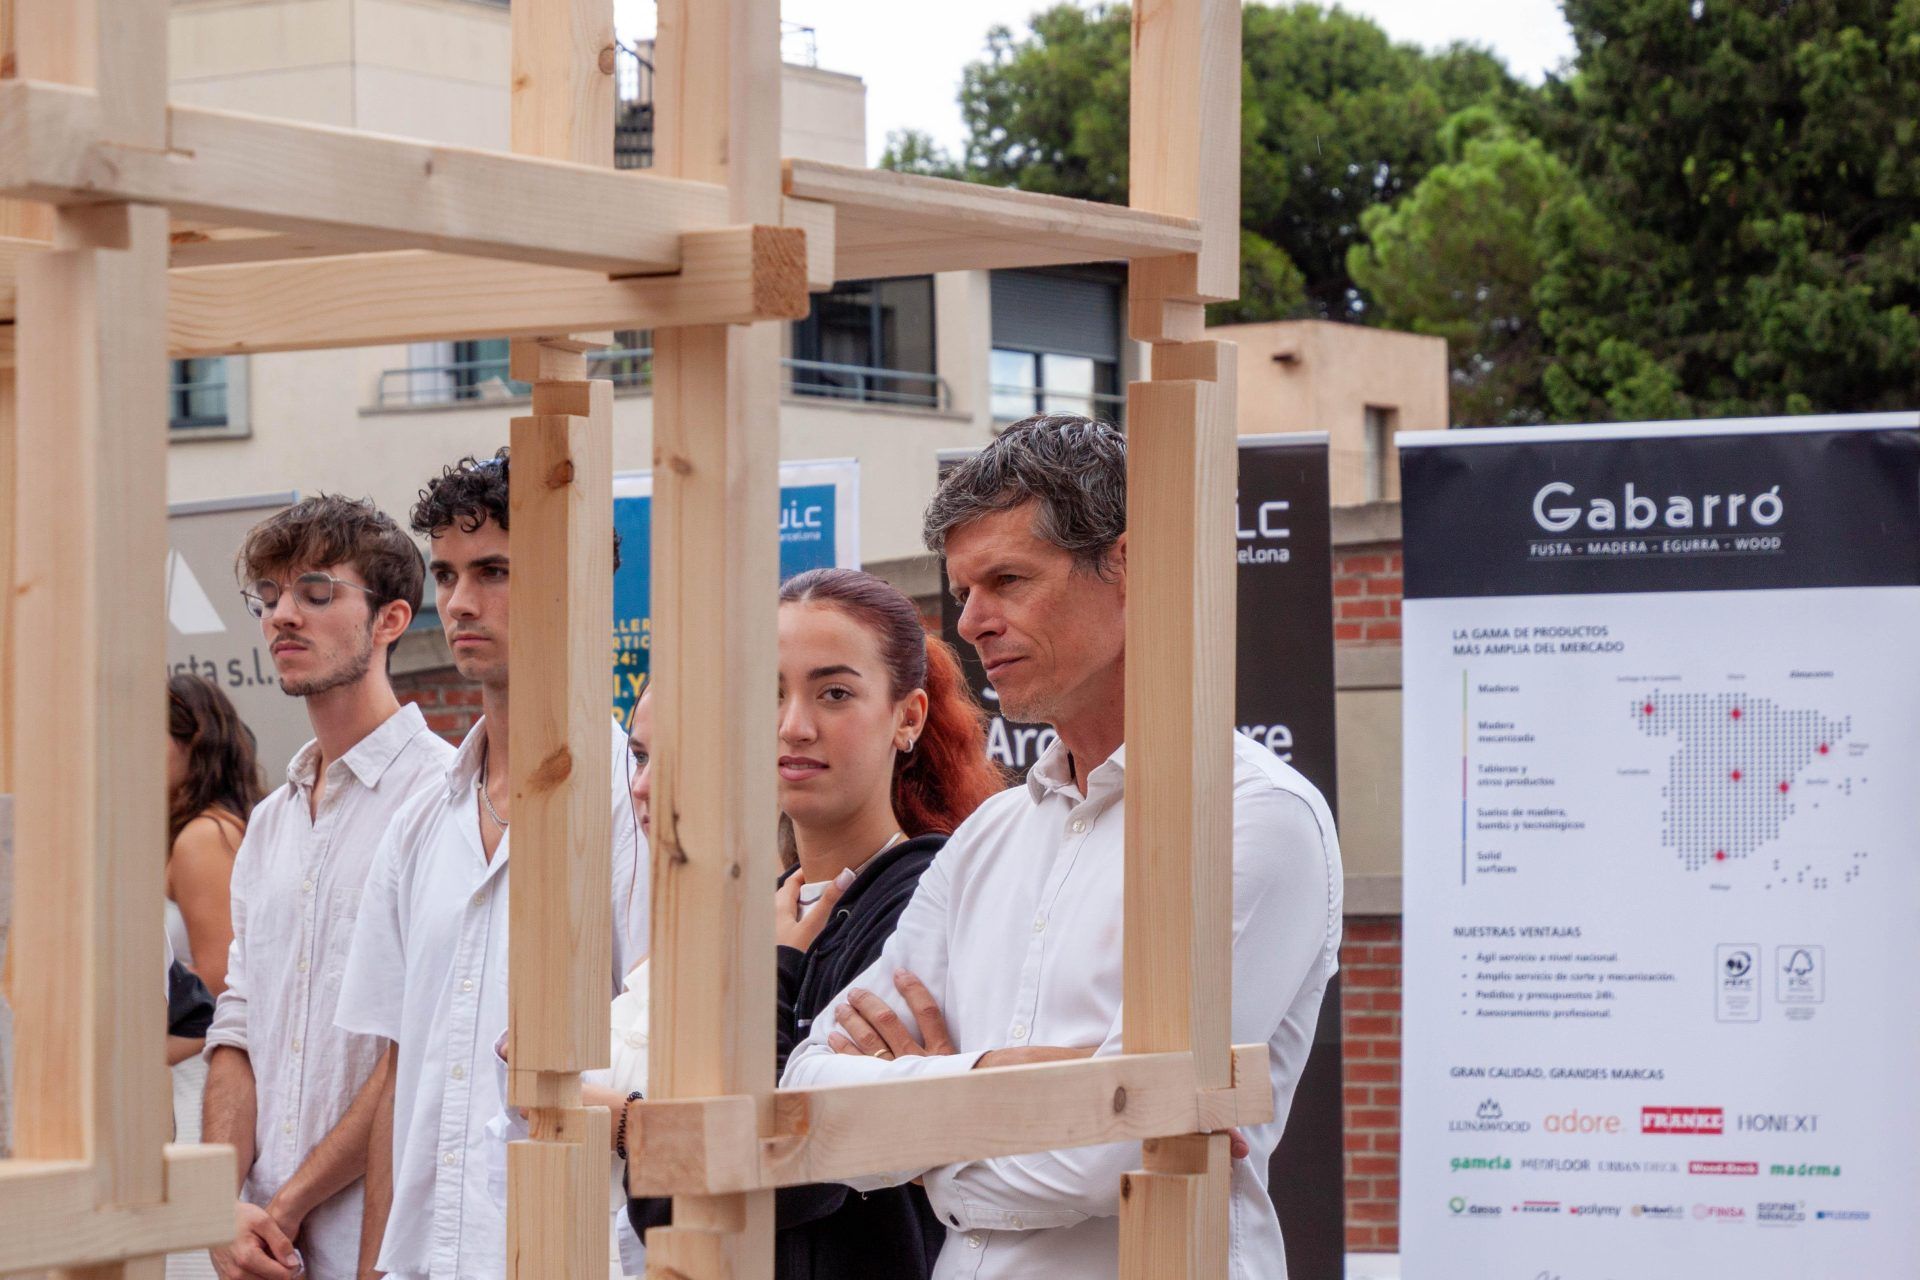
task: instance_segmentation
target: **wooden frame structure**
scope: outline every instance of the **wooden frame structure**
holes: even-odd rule
[[[613,171],[612,0],[513,0],[512,154],[482,152],[166,104],[167,0],[0,0],[0,447],[0,582],[0,720],[18,800],[16,950],[37,960],[17,981],[19,1158],[0,1163],[0,1273],[51,1268],[156,1276],[161,1252],[223,1240],[231,1228],[232,1154],[225,1148],[169,1147],[157,1000],[164,735],[149,646],[163,633],[164,367],[175,357],[509,334],[514,377],[533,383],[532,412],[513,421],[515,866],[510,957],[511,1102],[530,1109],[532,1139],[510,1150],[509,1257],[516,1277],[604,1274],[606,1113],[580,1107],[578,1072],[606,1062],[607,873],[605,703],[609,636],[610,384],[586,379],[584,353],[613,327],[654,329],[657,732],[651,1091],[630,1113],[634,1191],[675,1196],[674,1226],[649,1233],[649,1274],[699,1280],[764,1280],[772,1274],[773,1188],[882,1170],[1120,1140],[1144,1140],[1144,1166],[1120,1187],[1123,1274],[1133,1280],[1225,1275],[1228,1128],[1272,1116],[1265,1046],[1230,1048],[1233,347],[1202,340],[1203,304],[1238,294],[1239,14],[1237,0],[1134,0],[1130,209],[780,158],[777,0],[659,0],[654,169]],[[1132,385],[1124,1056],[888,1084],[775,1093],[769,853],[775,813],[772,735],[757,733],[774,680],[778,327],[836,278],[1116,259],[1131,260],[1130,331],[1153,346],[1152,380]]]

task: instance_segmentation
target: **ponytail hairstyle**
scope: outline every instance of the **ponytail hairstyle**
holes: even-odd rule
[[[895,587],[870,573],[842,568],[825,568],[799,574],[782,585],[780,603],[814,604],[836,608],[873,632],[889,674],[890,696],[895,701],[920,688],[928,698],[925,726],[911,751],[895,753],[892,796],[895,814],[908,838],[932,833],[949,834],[988,797],[1006,786],[1006,778],[986,753],[986,715],[965,684],[957,657],[943,640],[927,632],[913,603]]]
[[[187,760],[185,780],[170,792],[168,809],[169,849],[187,824],[211,809],[243,826],[263,794],[254,736],[225,694],[207,679],[184,673],[171,676],[167,683],[169,735],[184,748]]]

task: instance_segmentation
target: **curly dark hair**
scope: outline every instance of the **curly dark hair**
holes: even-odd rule
[[[252,733],[223,691],[199,676],[182,673],[168,679],[169,734],[187,753],[186,780],[169,795],[169,846],[191,820],[211,810],[226,814],[243,827],[264,792]]]
[[[946,538],[953,529],[994,513],[1035,502],[1034,534],[1072,554],[1079,568],[1107,577],[1111,550],[1126,527],[1127,443],[1120,428],[1073,413],[1039,414],[1012,424],[994,441],[943,476],[924,516],[923,535],[928,549],[944,556]]]
[[[403,601],[414,614],[420,610],[425,567],[418,549],[396,522],[368,500],[321,493],[302,500],[264,520],[248,532],[236,556],[236,576],[243,584],[291,571],[348,564],[367,581],[373,613],[393,601]]]
[[[510,447],[502,446],[489,459],[478,459],[470,455],[443,469],[441,474],[420,491],[409,521],[415,533],[430,538],[456,525],[467,534],[478,530],[489,518],[503,530],[510,529]],[[617,572],[621,566],[621,537],[616,529],[613,535],[613,568]]]

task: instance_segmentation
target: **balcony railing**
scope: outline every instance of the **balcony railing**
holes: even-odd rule
[[[782,359],[783,389],[789,395],[944,412],[951,404],[950,387],[938,374],[798,359]],[[383,370],[379,378],[375,410],[508,401],[526,397],[530,387],[510,379],[507,357],[436,363]],[[589,375],[612,380],[617,388],[636,388],[651,384],[651,347],[611,348],[588,354]]]

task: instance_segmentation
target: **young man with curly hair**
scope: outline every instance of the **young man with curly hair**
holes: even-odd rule
[[[466,737],[441,785],[424,794],[396,820],[374,861],[362,903],[340,1002],[340,1026],[390,1042],[391,1069],[372,1134],[361,1266],[394,1276],[500,1280],[505,1276],[504,1147],[487,1129],[504,1105],[494,1046],[507,1021],[509,827],[512,820],[509,772],[509,453],[504,448],[489,460],[462,459],[427,485],[412,513],[412,528],[430,540],[430,570],[440,619],[459,672],[480,685],[484,715]],[[614,940],[608,997],[645,952],[649,904],[647,862],[625,786],[626,738],[609,715],[607,749],[615,767],[607,801],[614,819],[611,892]]]

